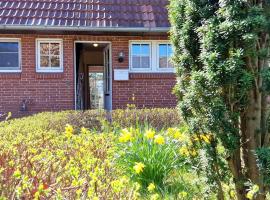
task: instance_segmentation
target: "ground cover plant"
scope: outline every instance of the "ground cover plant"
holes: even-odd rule
[[[0,195],[1,199],[165,199],[193,199],[203,195],[203,180],[198,178],[192,169],[186,156],[191,150],[182,151],[185,146],[184,137],[184,130],[178,129],[179,119],[174,109],[154,109],[152,110],[129,110],[117,111],[110,118],[103,111],[87,111],[84,117],[82,112],[69,111],[57,113],[43,113],[29,117],[5,121],[0,123]],[[163,129],[161,125],[162,121],[166,121]],[[122,115],[126,116],[127,120],[123,120]],[[87,128],[82,125],[87,125]]]
[[[100,199],[120,199],[123,192],[133,196],[131,189],[130,193],[126,192],[128,185],[124,185],[120,192],[115,192],[111,185],[117,178],[121,178],[118,171],[112,164],[114,153],[114,147],[115,135],[108,133],[93,134],[87,129],[83,128],[79,131],[75,131],[71,125],[67,125],[63,127],[64,130],[60,132],[56,130],[44,128],[49,124],[44,118],[61,116],[63,114],[55,114],[51,116],[45,113],[45,117],[41,115],[27,119],[18,120],[14,123],[8,122],[1,124],[0,131],[0,196],[4,199],[49,199],[53,198],[60,199],[93,199],[96,197]]]
[[[161,199],[198,200],[217,200],[217,192],[212,188],[222,187],[224,199],[237,199],[234,183],[225,159],[229,152],[220,140],[216,140],[214,133],[201,133],[191,134],[190,127],[182,122],[175,109],[128,109],[126,110],[118,110],[110,115],[103,111],[94,111],[80,112],[70,111],[51,113],[43,113],[19,119],[10,119],[0,123],[0,199],[120,199],[128,199],[157,200]],[[269,184],[270,176],[269,147],[257,149],[258,164],[259,168],[264,175],[264,183]],[[246,197],[251,200],[259,193],[259,187],[250,181],[246,186]]]

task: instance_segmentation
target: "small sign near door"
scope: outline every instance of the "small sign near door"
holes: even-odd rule
[[[117,81],[125,81],[129,80],[129,70],[127,69],[114,69],[114,80]]]

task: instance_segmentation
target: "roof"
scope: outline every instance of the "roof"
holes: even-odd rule
[[[85,30],[89,31],[93,30],[112,31],[126,31],[130,30],[137,31],[158,31],[163,32],[168,31],[170,25],[168,19],[167,5],[169,1],[165,0],[0,0],[0,29],[35,29],[70,30]]]

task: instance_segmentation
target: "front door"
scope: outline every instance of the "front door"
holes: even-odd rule
[[[112,88],[111,86],[112,82],[111,78],[112,74],[111,69],[111,48],[109,43],[81,42],[77,42],[75,46],[75,70],[76,75],[75,78],[76,86],[75,95],[76,109],[82,110],[93,109],[99,109],[112,110]]]
[[[107,45],[104,49],[103,54],[104,52],[104,109],[107,110],[112,110],[112,95],[111,78],[111,64],[110,45]]]

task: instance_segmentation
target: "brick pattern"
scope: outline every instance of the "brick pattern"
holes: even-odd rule
[[[175,77],[172,73],[165,76],[162,74],[151,74],[151,76],[148,74],[130,74],[130,80],[122,82],[115,81],[113,85],[113,90],[114,94],[113,99],[113,109],[120,108],[126,108],[128,104],[135,104],[137,108],[143,108],[164,107],[172,107],[176,106],[176,98],[172,93],[172,89],[175,84]],[[139,76],[140,78],[135,78]],[[142,77],[147,77],[143,79]]]
[[[77,35],[56,35],[34,34],[1,34],[0,38],[21,38],[22,64],[22,73],[0,73],[0,112],[13,112],[15,116],[26,115],[43,111],[57,111],[61,110],[74,109],[75,104],[74,97],[74,41],[107,41],[111,42],[112,48],[112,65],[114,69],[127,69],[129,65],[128,54],[129,56],[129,40],[164,40],[168,36],[105,36]],[[119,108],[123,108],[130,104],[134,103],[131,96],[135,96],[135,103],[137,107],[172,107],[176,105],[176,98],[170,93],[175,83],[175,79],[174,74],[132,74],[131,72],[129,81],[113,81],[113,109]],[[64,73],[36,73],[36,51],[35,46],[36,38],[62,38],[64,49]],[[118,63],[118,55],[122,50],[125,54],[124,62]],[[26,102],[28,111],[24,112],[20,111],[23,100]]]

